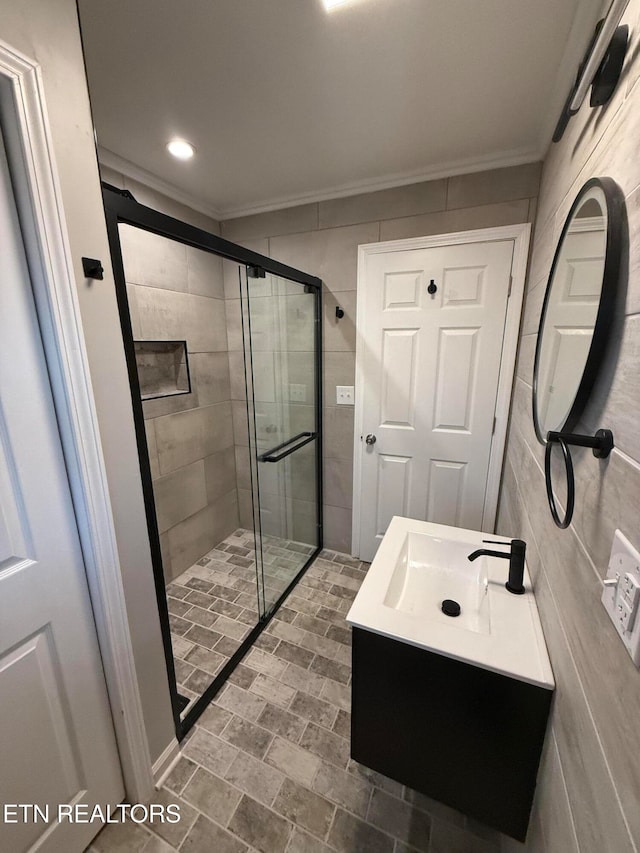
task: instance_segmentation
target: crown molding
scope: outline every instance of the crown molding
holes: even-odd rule
[[[334,186],[324,191],[277,198],[270,202],[253,206],[227,208],[223,212],[223,219],[231,219],[274,211],[280,209],[374,192],[471,173],[532,163],[541,161],[543,152],[537,147],[517,150],[483,158],[476,158],[438,163],[429,169],[385,176],[374,180],[367,180]]]
[[[271,212],[287,208],[380,191],[466,174],[533,163],[544,159],[545,147],[522,149],[485,157],[437,163],[430,169],[390,175],[372,180],[367,180],[334,186],[322,192],[314,192],[278,197],[262,204],[232,207],[224,209],[215,208],[154,174],[108,150],[98,146],[98,154],[100,163],[167,196],[172,199],[219,221],[229,220],[247,216]]]
[[[171,183],[166,181],[136,164],[101,146],[97,146],[98,158],[101,164],[166,196],[171,199],[211,218],[220,221],[223,217],[223,211],[219,210]]]

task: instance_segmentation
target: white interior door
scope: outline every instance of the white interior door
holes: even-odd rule
[[[74,513],[22,241],[3,146],[0,140],[0,395],[0,756],[0,803],[5,804],[35,804],[49,811],[49,822],[0,822],[0,850],[14,853],[60,851],[82,851],[100,828],[100,823],[57,822],[58,804],[116,805],[125,795]]]
[[[371,560],[394,514],[472,529],[481,529],[488,472],[514,244],[512,239],[370,254],[365,256],[364,292],[359,304],[358,326],[363,336],[358,368],[361,379],[357,392],[362,396],[362,436],[359,442],[361,482],[355,485],[359,495],[360,559]],[[368,435],[375,438],[375,443],[365,443]]]

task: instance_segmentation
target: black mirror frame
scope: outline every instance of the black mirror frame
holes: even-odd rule
[[[601,294],[592,340],[580,382],[571,408],[564,423],[558,426],[556,432],[569,434],[576,426],[584,410],[596,380],[604,352],[607,346],[614,317],[621,265],[624,234],[625,204],[623,192],[612,178],[596,178],[589,180],[582,186],[569,211],[557,244],[547,284],[538,331],[534,364],[532,402],[534,428],[539,442],[547,445],[548,437],[542,433],[538,419],[536,402],[537,396],[538,373],[542,335],[554,277],[566,234],[576,212],[586,193],[594,187],[599,187],[605,196],[607,219],[606,247]]]

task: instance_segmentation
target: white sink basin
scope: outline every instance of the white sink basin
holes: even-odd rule
[[[483,533],[394,516],[347,617],[349,624],[527,682],[552,689],[554,681],[529,576],[525,569],[525,595],[514,595],[505,588],[509,568],[508,560],[484,556],[469,562],[468,554],[483,547],[501,551],[500,546],[483,544],[483,538],[507,543],[511,540]],[[452,599],[460,605],[460,616],[447,616],[442,610],[443,599]]]
[[[453,599],[461,605],[461,613],[455,620],[455,627],[487,635],[490,631],[487,557],[481,557],[471,563],[466,557],[474,548],[466,544],[430,534],[410,531],[405,535],[398,560],[392,572],[383,604],[390,608],[424,618],[439,621],[447,625],[453,620],[441,611],[442,600]]]

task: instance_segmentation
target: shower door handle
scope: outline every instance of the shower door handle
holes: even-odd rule
[[[258,457],[258,461],[265,462],[276,463],[312,441],[317,437],[317,433],[313,432],[302,432],[293,437],[263,454]]]

